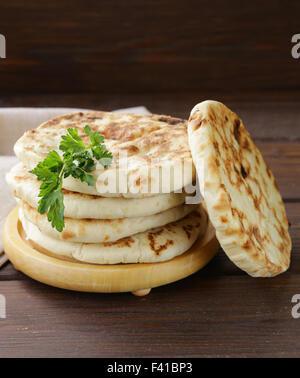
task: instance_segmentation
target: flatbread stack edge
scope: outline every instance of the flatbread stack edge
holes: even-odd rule
[[[194,205],[183,205],[166,210],[166,211],[148,216],[113,219],[78,219],[65,217],[65,226],[62,233],[53,228],[47,218],[46,214],[41,214],[35,209],[28,205],[25,201],[21,201],[21,207],[26,218],[40,229],[42,233],[59,240],[66,241],[89,243],[114,242],[120,239],[142,232],[169,224],[185,217],[198,207]]]
[[[206,214],[199,205],[185,205],[184,186],[192,184],[195,176],[195,171],[188,145],[186,129],[186,121],[166,116],[154,115],[144,116],[117,114],[106,112],[88,112],[62,116],[44,123],[36,129],[28,131],[15,143],[15,152],[20,161],[7,175],[6,179],[19,203],[20,209],[19,217],[27,238],[43,249],[57,256],[70,258],[77,261],[98,264],[145,263],[165,261],[186,252],[200,235],[205,233],[207,225]],[[64,179],[63,185],[65,224],[63,231],[59,232],[51,226],[46,215],[38,213],[39,189],[41,183],[29,172],[53,150],[58,151],[61,136],[66,134],[68,128],[76,128],[84,143],[88,143],[83,128],[88,124],[92,130],[104,135],[106,148],[114,154],[111,166],[106,169],[99,165],[93,173],[96,179],[96,185],[92,187],[73,178]],[[126,186],[124,191],[117,191],[121,188],[117,174],[123,169],[124,161],[120,151],[127,154]],[[101,181],[104,173],[110,177],[118,190],[114,192],[105,192],[105,183]],[[161,179],[165,168],[170,168],[169,183]],[[156,185],[157,192],[149,192],[148,180]],[[182,170],[181,161],[188,166],[185,174]]]
[[[191,113],[188,125],[189,142],[193,158],[197,171],[200,184],[200,189],[205,202],[209,217],[216,230],[216,235],[227,256],[239,267],[254,277],[268,277],[275,276],[287,270],[290,264],[291,242],[288,230],[288,223],[283,202],[272,173],[239,117],[224,105],[215,101],[205,101],[195,106]]]
[[[65,210],[65,216],[71,218],[110,219],[139,217],[152,215],[184,204],[186,196],[186,193],[164,193],[143,198],[106,197],[88,194],[63,189]],[[39,199],[38,195],[40,190],[40,183],[35,176],[29,173],[28,169],[24,164],[20,163],[11,169],[11,171],[6,175],[6,179],[15,197],[22,199],[28,203],[32,207],[37,209]]]
[[[203,209],[199,208],[180,220],[169,224],[130,236],[114,242],[94,243],[79,243],[57,240],[41,232],[41,230],[26,218],[21,207],[19,217],[28,239],[35,243],[39,248],[43,248],[47,253],[51,253],[52,255],[93,264],[113,264],[136,263],[149,263],[167,261],[185,252],[193,245],[197,238],[202,236],[205,233],[207,225],[207,217]]]

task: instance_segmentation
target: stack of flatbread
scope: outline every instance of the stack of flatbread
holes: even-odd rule
[[[158,115],[117,114],[106,112],[88,112],[65,115],[46,122],[36,129],[28,131],[15,143],[15,152],[20,162],[7,174],[7,180],[20,206],[19,217],[27,239],[45,253],[67,259],[97,264],[141,263],[158,262],[168,260],[187,251],[197,239],[206,231],[207,217],[201,206],[185,204],[186,193],[182,189],[192,184],[195,177],[195,171],[188,143],[187,122],[181,119]],[[68,128],[76,128],[83,141],[88,143],[84,128],[88,124],[93,131],[97,131],[104,136],[106,148],[113,154],[112,165],[105,169],[99,164],[93,174],[95,178],[95,186],[89,186],[79,180],[69,177],[63,181],[63,190],[65,210],[65,226],[62,232],[58,232],[48,221],[46,214],[38,213],[39,189],[41,183],[29,171],[45,158],[51,150],[59,151],[61,136],[66,134]]]
[[[240,118],[223,104],[213,101],[205,101],[194,107],[188,121],[161,115],[126,115],[101,112],[91,112],[62,116],[42,124],[39,128],[26,132],[15,145],[15,152],[21,163],[12,169],[7,179],[20,204],[19,218],[27,238],[46,253],[59,254],[65,258],[98,264],[141,263],[158,262],[171,259],[187,251],[199,236],[205,233],[209,219],[216,232],[216,236],[227,256],[239,267],[252,276],[259,277],[275,276],[287,270],[290,264],[291,242],[284,205],[273,175]],[[114,155],[112,165],[106,169],[100,166],[94,171],[96,186],[90,186],[72,178],[64,179],[65,228],[61,233],[52,228],[46,217],[37,211],[38,203],[39,183],[29,171],[45,158],[50,150],[57,150],[62,136],[66,134],[68,128],[77,128],[82,139],[87,142],[84,130],[85,124],[104,136],[107,149]],[[205,213],[200,205],[187,205],[185,191],[194,182],[196,171],[206,208]]]

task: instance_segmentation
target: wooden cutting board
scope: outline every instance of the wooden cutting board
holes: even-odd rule
[[[120,292],[132,292],[137,295],[144,295],[150,293],[149,289],[167,284],[184,278],[196,272],[205,266],[215,255],[219,247],[212,224],[209,223],[206,234],[200,239],[185,253],[171,260],[157,263],[137,264],[97,265],[63,260],[46,254],[35,248],[23,237],[22,226],[18,219],[18,206],[9,215],[4,226],[3,239],[5,252],[15,268],[32,278],[43,283],[56,287],[75,291],[107,293]]]

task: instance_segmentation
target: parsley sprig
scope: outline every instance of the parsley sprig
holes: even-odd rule
[[[112,154],[106,148],[104,142],[104,137],[98,132],[93,132],[87,124],[84,128],[85,133],[89,136],[90,143],[87,147],[78,135],[78,130],[69,127],[67,135],[63,135],[59,148],[63,153],[62,157],[54,150],[50,151],[45,159],[41,162],[30,172],[38,177],[36,178],[41,181],[39,196],[40,197],[38,211],[42,214],[47,213],[47,217],[53,228],[60,232],[64,229],[64,205],[62,188],[63,178],[70,176],[85,182],[90,186],[94,186],[94,175],[88,174],[96,169],[97,160],[105,167],[110,166],[112,159]]]

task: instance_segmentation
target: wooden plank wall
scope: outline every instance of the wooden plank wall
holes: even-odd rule
[[[0,88],[2,93],[9,94],[42,93],[134,93],[191,92],[201,90],[241,93],[251,90],[297,90],[300,86],[300,59],[293,59],[291,55],[291,36],[300,32],[300,2],[296,0],[285,1],[255,0],[250,1],[232,0],[100,0],[53,0],[49,2],[37,0],[12,0],[0,2],[0,34],[4,34],[7,40],[7,59],[0,59]]]

